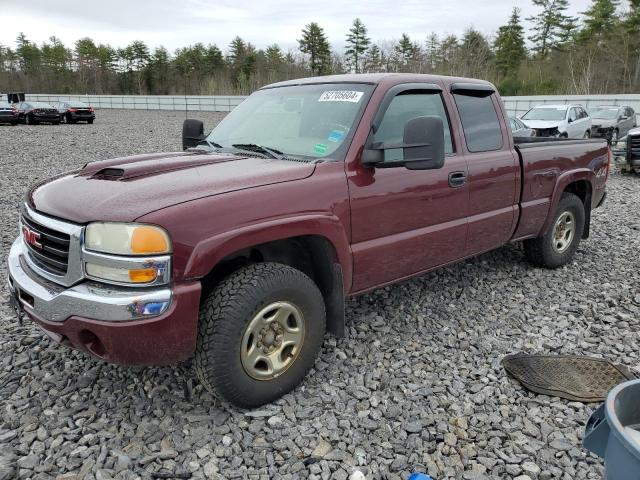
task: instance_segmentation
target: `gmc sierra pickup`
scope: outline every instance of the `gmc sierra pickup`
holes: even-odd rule
[[[238,406],[251,407],[270,402],[294,388],[311,368],[327,330],[338,336],[344,333],[346,297],[357,295],[514,242],[524,241],[524,256],[535,265],[552,268],[570,263],[581,239],[588,238],[592,210],[603,202],[611,155],[606,140],[513,139],[501,99],[492,84],[480,80],[409,74],[338,75],[272,84],[253,93],[206,136],[201,121],[185,120],[182,152],[141,155],[91,163],[31,188],[22,207],[19,236],[9,252],[8,267],[13,303],[57,342],[114,363],[146,365],[170,364],[194,357],[195,372],[205,387]]]

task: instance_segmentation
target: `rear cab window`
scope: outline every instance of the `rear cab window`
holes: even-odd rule
[[[468,150],[473,153],[490,151],[501,150],[503,146],[503,134],[498,115],[493,100],[493,92],[485,91],[463,91],[453,91],[453,95],[463,128],[463,132]]]

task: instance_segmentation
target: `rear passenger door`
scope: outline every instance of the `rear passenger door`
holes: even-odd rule
[[[515,227],[517,204],[516,193],[520,170],[519,162],[512,147],[510,138],[504,134],[507,130],[507,126],[504,122],[505,114],[492,88],[484,84],[473,88],[467,84],[453,84],[451,88],[456,107],[459,114],[464,140],[462,147],[468,170],[469,200],[468,235],[466,255],[473,255],[499,247],[509,240]]]

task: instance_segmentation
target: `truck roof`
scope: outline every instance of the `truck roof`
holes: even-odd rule
[[[406,73],[369,73],[365,74],[346,74],[310,77],[284,81],[270,84],[262,87],[263,89],[279,87],[312,84],[335,83],[355,83],[378,84],[384,83],[390,85],[409,82],[426,83],[436,83],[448,85],[452,83],[471,83],[487,85],[495,88],[491,83],[483,80],[460,77],[454,77],[438,75]]]

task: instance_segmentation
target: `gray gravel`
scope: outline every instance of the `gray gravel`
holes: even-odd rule
[[[392,287],[381,289],[348,303],[347,316],[350,322],[347,339],[328,338],[314,370],[299,388],[273,404],[255,411],[241,411],[216,401],[195,382],[190,402],[183,378],[194,378],[188,364],[172,368],[129,369],[103,363],[51,343],[31,322],[19,327],[6,303],[8,290],[2,285],[0,313],[0,478],[121,479],[150,478],[158,471],[188,473],[194,478],[301,478],[346,479],[357,467],[370,478],[405,479],[410,471],[427,471],[436,478],[489,478],[548,479],[601,478],[601,462],[580,447],[585,423],[595,406],[530,394],[507,378],[499,363],[503,355],[517,351],[598,355],[619,361],[640,373],[640,258],[640,179],[612,175],[606,206],[594,213],[592,238],[582,243],[572,265],[552,272],[527,266],[517,244]],[[181,112],[99,111],[96,125],[80,125],[0,127],[2,258],[0,277],[6,277],[4,257],[16,233],[17,209],[29,184],[91,160],[143,152],[179,149]],[[211,125],[220,115],[198,115]]]

